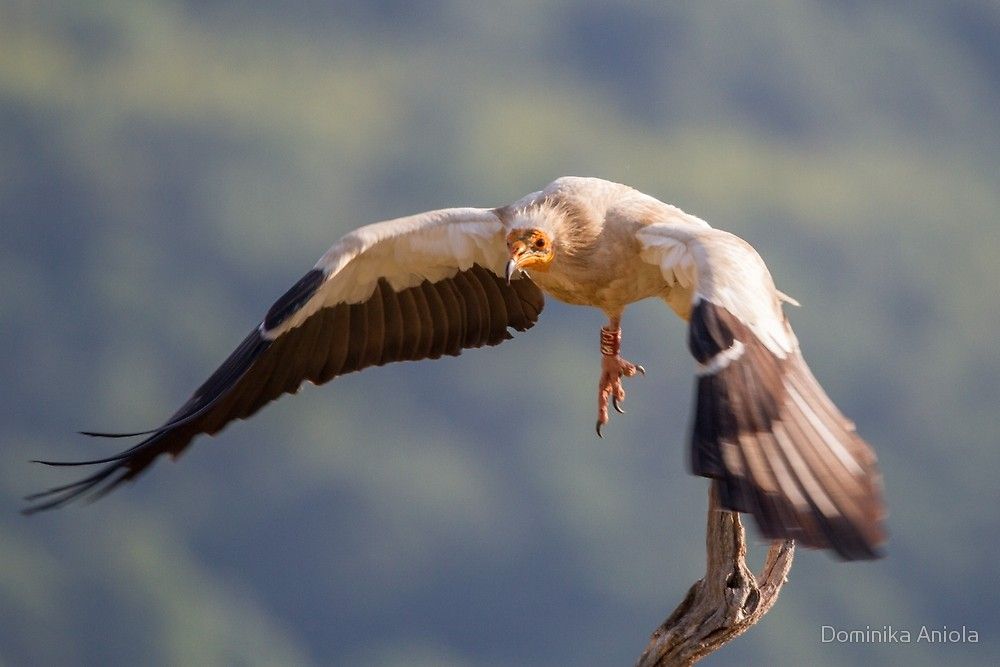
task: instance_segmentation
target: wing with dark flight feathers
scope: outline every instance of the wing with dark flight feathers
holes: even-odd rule
[[[510,330],[523,331],[534,325],[543,306],[542,292],[527,278],[519,277],[508,284],[502,276],[507,253],[501,222],[492,211],[484,209],[446,209],[363,227],[346,236],[323,256],[319,263],[271,307],[263,320],[194,394],[160,429],[130,434],[90,434],[110,437],[149,436],[116,456],[84,462],[42,462],[54,466],[105,465],[83,479],[29,497],[28,513],[54,508],[85,495],[99,496],[144,472],[161,454],[179,455],[199,434],[215,435],[233,420],[247,418],[284,393],[296,393],[304,381],[320,384],[347,373],[396,361],[430,359],[459,354],[463,349],[495,345],[511,337]]]
[[[695,401],[691,441],[691,462],[693,473],[717,480],[722,506],[753,515],[763,535],[769,539],[792,538],[807,546],[831,549],[845,560],[876,558],[885,539],[881,479],[873,449],[855,433],[854,424],[840,413],[806,366],[796,339],[782,311],[781,300],[789,300],[776,289],[764,263],[750,245],[732,234],[710,228],[673,224],[653,224],[638,233],[645,261],[660,264],[665,277],[691,294],[688,345],[697,363]]]

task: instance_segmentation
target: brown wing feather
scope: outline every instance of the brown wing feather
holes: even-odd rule
[[[691,455],[693,472],[717,480],[723,507],[753,514],[762,533],[770,539],[792,538],[812,547],[833,549],[840,557],[849,560],[875,558],[884,539],[881,481],[873,451],[854,431],[853,424],[840,413],[811,374],[798,350],[781,359],[765,346],[744,323],[725,308],[703,300],[695,304],[690,320],[689,347],[703,368],[697,380]]]
[[[109,464],[82,480],[28,497],[34,503],[26,513],[55,508],[85,494],[103,495],[122,482],[138,477],[161,453],[180,454],[198,434],[216,434],[234,420],[247,418],[284,393],[295,393],[305,380],[319,385],[341,375],[389,362],[459,355],[462,349],[497,344],[510,337],[508,327],[521,332],[533,326],[544,305],[542,293],[529,279],[519,279],[508,285],[504,279],[477,265],[435,283],[427,281],[396,293],[384,279],[366,302],[325,307],[294,328],[270,342],[256,328],[233,353],[162,428],[131,449],[108,459],[78,463],[45,462],[54,465]],[[301,295],[285,295],[268,314],[276,322],[291,315],[290,303],[301,306]],[[316,282],[303,280],[294,289]]]

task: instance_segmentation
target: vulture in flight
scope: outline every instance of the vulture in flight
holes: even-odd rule
[[[628,304],[655,296],[688,323],[688,346],[695,361],[695,395],[690,441],[691,471],[716,481],[723,507],[753,515],[762,534],[769,539],[792,538],[809,547],[828,549],[847,560],[877,558],[884,539],[881,481],[873,451],[824,392],[805,363],[781,302],[794,302],[777,289],[761,257],[746,241],[630,187],[594,178],[563,177],[509,205],[493,208],[449,208],[364,226],[344,236],[275,304],[225,361],[163,425],[149,432],[87,435],[145,438],[116,456],[83,462],[42,461],[50,465],[102,465],[88,477],[28,497],[27,513],[55,508],[83,495],[101,495],[138,476],[163,454],[177,456],[200,434],[216,434],[233,420],[247,418],[284,393],[295,393],[305,380],[317,384],[374,365],[460,354],[463,349],[498,344],[535,324],[547,294],[566,303],[602,309],[609,321],[600,331],[601,372],[597,394],[597,434],[608,422],[610,406],[621,412],[624,379],[645,371],[620,356],[620,320]]]

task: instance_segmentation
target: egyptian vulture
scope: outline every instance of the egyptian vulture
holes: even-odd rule
[[[321,257],[316,266],[273,304],[259,324],[174,415],[155,431],[91,436],[146,438],[116,456],[84,462],[41,462],[54,465],[104,465],[87,478],[28,497],[28,513],[55,508],[83,495],[101,495],[140,474],[164,453],[176,457],[200,434],[214,435],[235,419],[246,419],[283,393],[295,393],[305,380],[316,384],[374,365],[460,354],[463,349],[497,344],[534,325],[543,307],[543,293],[570,304],[601,308],[609,322],[600,332],[601,372],[597,395],[597,433],[607,424],[609,404],[620,412],[625,393],[621,380],[645,371],[620,356],[620,320],[627,305],[656,296],[688,323],[688,345],[695,360],[695,398],[689,457],[693,473],[716,480],[723,507],[752,514],[766,539],[792,538],[809,547],[829,549],[847,560],[876,558],[884,538],[881,481],[873,451],[826,395],[806,365],[781,305],[791,300],[777,289],[761,257],[746,241],[630,187],[594,178],[564,177],[510,205],[493,208],[450,208],[368,225],[347,234]]]

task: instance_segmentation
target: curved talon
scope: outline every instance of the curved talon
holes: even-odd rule
[[[599,438],[603,438],[602,428],[609,422],[609,408],[612,407],[619,414],[627,414],[623,406],[626,394],[623,384],[624,379],[640,374],[645,375],[645,368],[640,365],[632,363],[622,358],[617,352],[617,345],[611,345],[605,340],[602,332],[602,349],[601,376],[598,388],[598,419],[595,430]],[[604,349],[607,342],[608,348]]]

